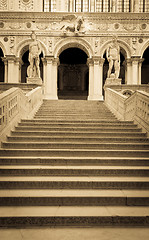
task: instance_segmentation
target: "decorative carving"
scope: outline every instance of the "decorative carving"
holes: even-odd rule
[[[48,41],[48,49],[50,54],[52,54],[53,47],[53,43],[51,39]]]
[[[78,16],[77,18],[77,16],[73,14],[74,15],[67,15],[62,18],[62,21],[65,21],[65,23],[61,28],[60,30],[63,30],[64,32],[68,32],[68,31],[76,33],[78,33],[80,30],[84,21],[84,18],[82,16]]]
[[[129,24],[124,24],[123,27],[126,31],[133,31],[138,27],[136,25],[132,24],[127,23]]]
[[[132,38],[132,45],[133,53],[131,54],[135,55],[136,54],[137,46],[137,38],[133,37],[135,38]]]
[[[48,28],[48,24],[46,23],[38,23],[37,26],[38,29],[43,30],[47,29]]]
[[[99,39],[97,39],[99,38],[95,39],[95,54],[97,54],[99,46]]]
[[[29,62],[30,64],[27,70],[27,74],[29,78],[34,78],[34,77],[38,78],[40,77],[39,60],[39,56],[41,52],[41,48],[39,42],[36,38],[36,35],[33,31],[31,36],[32,40],[32,41],[29,46]]]
[[[4,22],[0,22],[0,28],[4,28]]]
[[[32,0],[19,0],[19,9],[24,11],[28,11],[33,10],[34,5],[34,1]]]
[[[9,44],[10,48],[10,51],[13,55],[14,51],[14,47],[15,37],[11,36],[10,39],[10,46]]]
[[[115,36],[114,35],[112,43],[109,45],[106,51],[106,56],[109,63],[109,69],[107,74],[107,78],[114,78],[118,79],[120,71],[120,48],[117,41],[117,37]],[[112,69],[114,65],[114,69],[115,71],[112,75]]]
[[[10,24],[9,28],[12,29],[20,29],[21,28],[21,24],[18,22],[13,23],[15,22],[10,23]]]
[[[0,0],[0,10],[7,10],[8,4],[8,0]]]

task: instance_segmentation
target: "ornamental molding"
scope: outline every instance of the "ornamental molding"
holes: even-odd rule
[[[76,16],[83,16],[85,21],[100,23],[103,21],[106,23],[108,23],[110,19],[110,21],[116,21],[125,23],[128,21],[135,21],[135,23],[142,21],[149,21],[149,14],[147,13],[115,13],[117,14],[109,13],[82,13],[84,14],[79,13],[75,13]],[[54,21],[61,21],[62,17],[63,17],[63,13],[59,13],[53,12],[50,13],[46,12],[33,12],[35,13],[29,12],[1,12],[0,17],[2,19],[34,19],[39,21],[39,19],[48,20],[53,22]],[[24,7],[29,8],[31,7],[33,10],[33,0],[29,0],[29,3],[31,3],[27,5],[23,3],[23,0],[20,0],[20,3],[22,3]],[[1,1],[6,1],[4,0],[0,0]]]

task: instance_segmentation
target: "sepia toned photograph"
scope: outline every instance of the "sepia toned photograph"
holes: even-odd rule
[[[145,240],[149,240],[149,0],[0,0],[0,240]]]

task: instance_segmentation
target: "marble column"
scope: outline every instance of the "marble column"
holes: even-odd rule
[[[141,85],[141,74],[142,64],[144,60],[143,58],[139,60],[139,75],[138,84]]]
[[[4,82],[7,83],[8,83],[8,62],[6,57],[2,57],[2,62],[3,60],[5,68],[4,71]]]
[[[56,59],[52,56],[47,56],[45,57],[46,63],[46,73],[44,75],[46,78],[44,82],[44,94],[46,99],[50,99],[54,100],[58,99],[57,94],[57,70],[58,60]]]
[[[94,62],[92,58],[88,58],[87,61],[87,62],[89,69],[89,85],[88,90],[89,88],[88,93],[88,100],[92,100],[93,99],[94,87]]]
[[[21,67],[23,63],[21,59],[18,57],[15,59],[15,69],[14,78],[15,78],[17,83],[21,82]]]
[[[6,58],[8,62],[8,83],[17,83],[17,81],[14,75],[15,63],[15,58],[16,60],[15,55],[6,55]]]
[[[42,58],[43,68],[43,86],[45,89],[45,84],[47,77],[47,70],[46,72],[47,68],[47,62],[46,58]]]
[[[125,60],[126,64],[126,70],[125,79],[125,83],[129,85],[130,84],[132,84],[132,70],[131,72],[132,68],[132,63],[131,59],[127,59]]]
[[[139,84],[139,64],[140,56],[136,57],[138,56],[134,57],[131,58],[132,62],[132,83],[130,83],[136,85]]]
[[[89,68],[89,93],[88,100],[103,100],[103,93],[102,95],[103,89],[103,67],[104,59],[100,57],[94,56],[91,61],[89,58],[88,62]]]

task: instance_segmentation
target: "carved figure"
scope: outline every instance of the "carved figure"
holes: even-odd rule
[[[31,36],[32,40],[32,41],[29,46],[29,57],[28,59],[30,64],[27,70],[27,73],[28,77],[32,78],[33,77],[40,77],[39,59],[39,56],[41,52],[41,50],[39,42],[36,38],[36,35],[33,31]]]
[[[116,78],[120,77],[119,76],[120,70],[120,48],[117,42],[117,38],[115,37],[114,37],[112,42],[109,46],[106,51],[106,56],[109,63],[109,67],[108,71],[107,78],[110,78],[112,74],[113,77],[112,71],[113,65],[114,67],[114,71],[115,69],[114,76]]]
[[[62,20],[62,21],[66,21],[66,25],[65,23],[61,28],[61,30],[63,29],[65,31],[75,32],[79,32],[84,21],[84,20],[82,16],[78,16],[78,17],[75,15],[66,15],[68,16],[64,16]]]

